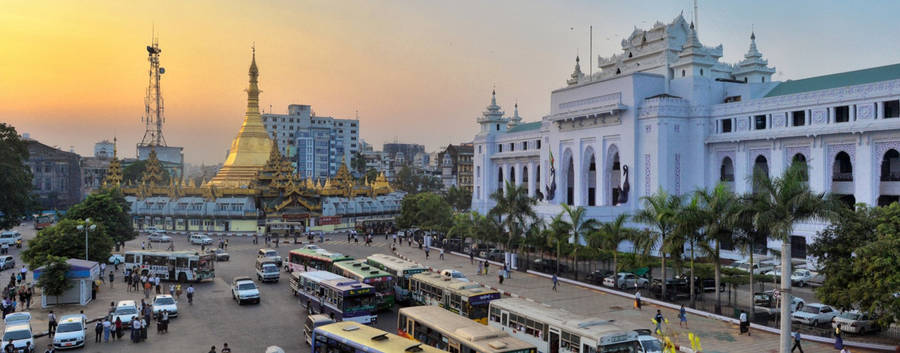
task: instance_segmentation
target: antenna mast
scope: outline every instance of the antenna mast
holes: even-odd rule
[[[694,19],[693,19],[695,30],[696,31],[698,31],[699,26],[699,22],[698,9],[697,0],[695,0],[693,1],[694,5],[694,11],[693,15]]]
[[[167,146],[162,133],[162,127],[164,120],[164,103],[160,88],[161,75],[165,73],[165,69],[160,67],[159,56],[161,52],[158,45],[158,38],[153,34],[150,46],[145,47],[148,53],[148,61],[150,62],[149,81],[145,98],[145,111],[142,120],[145,124],[145,133],[139,146]]]

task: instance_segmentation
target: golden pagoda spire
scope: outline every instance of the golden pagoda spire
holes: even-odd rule
[[[261,118],[259,108],[259,97],[260,91],[258,85],[259,72],[255,60],[255,45],[252,50],[252,57],[249,72],[249,85],[247,89],[247,106],[245,116],[241,128],[233,141],[226,161],[215,177],[209,183],[213,185],[228,187],[240,187],[249,185],[256,178],[257,172],[265,166],[272,152],[272,146],[273,142],[266,131]]]
[[[113,187],[120,187],[123,179],[121,164],[117,157],[117,140],[114,136],[114,154],[113,158],[110,162],[108,169],[103,182],[104,186]]]

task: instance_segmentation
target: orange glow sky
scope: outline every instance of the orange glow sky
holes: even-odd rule
[[[256,43],[262,93],[260,106],[283,114],[291,103],[309,104],[320,115],[350,118],[359,110],[362,138],[380,150],[382,143],[395,140],[425,144],[430,152],[442,145],[470,141],[477,130],[475,119],[487,104],[492,85],[496,85],[499,102],[509,114],[516,99],[525,121],[535,121],[549,111],[549,91],[563,86],[578,51],[587,72],[588,26],[594,25],[594,55],[615,54],[619,41],[637,26],[647,28],[657,21],[670,22],[682,9],[690,20],[690,1],[603,2],[499,1],[166,1],[13,1],[5,1],[0,16],[0,118],[44,143],[90,155],[94,142],[118,136],[122,156],[131,158],[144,130],[140,118],[147,81],[146,47],[154,24],[158,31],[165,75],[163,82],[167,121],[163,130],[169,145],[183,146],[189,163],[220,163],[243,118],[251,42]],[[760,50],[778,71],[774,79],[798,78],[900,62],[900,42],[882,40],[897,37],[898,29],[891,25],[900,5],[891,1],[863,7],[850,2],[822,6],[817,2],[701,2],[700,40],[707,46],[725,45],[725,62],[736,62],[746,52],[751,25],[755,25]],[[858,55],[877,46],[879,55]]]

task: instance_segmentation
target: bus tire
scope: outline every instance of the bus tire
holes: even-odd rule
[[[180,273],[178,277],[178,282],[181,283],[185,283],[187,280],[186,274],[184,273]]]

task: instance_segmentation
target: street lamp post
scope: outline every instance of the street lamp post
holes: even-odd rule
[[[92,222],[90,218],[88,218],[84,220],[84,224],[82,225],[78,225],[77,228],[80,232],[80,230],[84,230],[85,232],[85,259],[87,262],[88,258],[88,232],[96,230],[96,224],[92,224]]]

